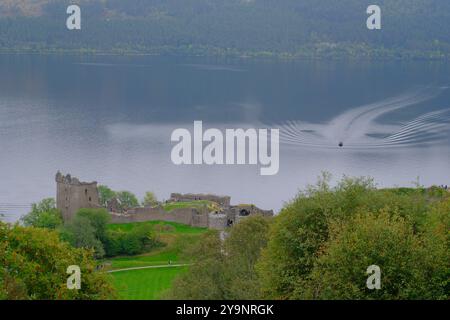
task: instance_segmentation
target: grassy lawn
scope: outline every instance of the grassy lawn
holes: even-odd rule
[[[184,271],[187,267],[169,267],[165,268],[159,268],[151,269],[135,270],[112,273],[113,281],[118,293],[120,299],[129,300],[151,300],[158,299],[164,291],[170,287],[175,277]]]
[[[120,257],[113,258],[109,260],[112,269],[120,269],[134,267],[138,267],[158,265],[167,265],[170,261],[173,263],[182,263],[185,261],[180,261],[179,256],[180,250],[177,248],[172,248],[164,248],[155,252],[150,253],[141,255]]]
[[[111,266],[111,269],[121,269],[126,268],[159,265],[165,265],[170,263],[185,263],[188,261],[182,261],[179,256],[186,246],[198,240],[200,235],[208,229],[187,226],[182,224],[170,222],[152,221],[142,222],[123,224],[111,224],[107,227],[114,230],[120,230],[127,232],[140,225],[150,225],[153,227],[161,225],[168,225],[172,227],[166,230],[157,231],[158,237],[165,245],[164,247],[144,254],[133,256],[121,256],[107,259]]]
[[[151,225],[154,229],[159,239],[166,246],[144,254],[133,256],[123,256],[110,258],[105,260],[110,264],[109,268],[114,270],[138,267],[168,265],[169,261],[173,264],[180,264],[189,263],[188,259],[183,259],[181,254],[184,248],[194,242],[199,240],[201,235],[208,230],[205,228],[198,228],[172,222],[152,221],[144,222],[122,224],[111,224],[107,227],[112,230],[120,230],[127,232],[140,225]],[[173,279],[188,267],[165,267],[159,268],[123,271],[111,273],[114,281],[114,285],[118,292],[120,299],[140,299],[145,300],[158,299],[162,292],[170,287]]]
[[[125,232],[130,231],[134,228],[141,225],[149,225],[153,227],[160,225],[164,226],[165,225],[172,226],[171,230],[163,231],[160,232],[162,233],[185,234],[196,234],[205,232],[206,228],[194,227],[178,223],[173,222],[157,221],[149,221],[145,222],[128,223],[120,224],[109,224],[107,229],[116,230],[121,230]]]
[[[172,202],[163,204],[163,209],[168,212],[169,212],[175,209],[184,208],[198,208],[213,207],[218,205],[214,203],[214,202],[206,200],[194,200],[196,201],[176,202]]]

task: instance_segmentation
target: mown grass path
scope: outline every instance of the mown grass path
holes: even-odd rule
[[[120,299],[127,300],[148,300],[159,299],[163,297],[165,291],[171,287],[174,280],[177,277],[188,269],[190,260],[182,255],[182,253],[186,247],[200,240],[201,235],[208,231],[206,228],[198,228],[172,222],[154,221],[141,222],[124,224],[112,224],[108,225],[108,229],[113,230],[120,230],[124,232],[128,232],[137,227],[143,225],[151,225],[159,241],[164,242],[164,247],[142,254],[134,256],[120,256],[107,259],[105,261],[108,265],[108,273],[111,277]]]
[[[120,269],[106,271],[109,273],[113,273],[126,271],[135,270],[147,269],[156,268],[164,268],[179,267],[183,267],[191,265],[189,264],[170,264],[166,265],[156,265],[139,267],[135,267]]]
[[[118,293],[120,300],[148,300],[161,299],[165,291],[171,287],[175,278],[187,270],[187,267],[164,267],[162,268],[151,268],[132,270],[128,270],[120,272],[110,273]]]

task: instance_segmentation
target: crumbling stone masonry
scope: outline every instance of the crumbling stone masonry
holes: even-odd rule
[[[68,174],[64,176],[58,171],[55,178],[57,186],[56,200],[57,208],[61,211],[64,221],[69,221],[80,208],[100,208],[99,200],[99,196],[97,188],[97,182],[81,182],[76,178]]]
[[[253,205],[230,205],[230,197],[226,196],[219,196],[208,194],[187,194],[171,193],[171,199],[167,202],[186,202],[207,200],[216,203],[217,207],[211,213],[211,208],[208,206],[197,208],[177,208],[167,212],[162,206],[129,208],[125,210],[121,210],[118,200],[111,200],[106,206],[112,218],[111,223],[123,223],[153,221],[164,221],[175,222],[197,227],[202,227],[220,230],[225,230],[230,227],[249,216],[254,215],[273,216],[273,210],[262,210]],[[80,208],[100,208],[97,186],[97,182],[81,182],[76,178],[69,175],[63,176],[59,171],[55,178],[57,185],[57,208],[61,210],[64,221],[69,221]]]
[[[221,206],[230,206],[230,201],[232,199],[228,196],[220,196],[209,194],[188,194],[172,193],[169,201],[172,202],[184,202],[197,201],[202,200],[215,202]]]

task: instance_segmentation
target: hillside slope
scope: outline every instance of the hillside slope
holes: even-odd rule
[[[352,56],[415,57],[432,58],[450,56],[450,0],[380,0],[376,3],[382,8],[382,31],[369,31],[366,27],[366,8],[374,2],[370,0],[186,0],[78,0],[82,10],[82,31],[68,31],[65,27],[67,5],[74,1],[60,0],[1,0],[0,5],[0,45],[2,50],[54,51],[69,50],[80,51],[154,53],[257,55],[312,56]]]

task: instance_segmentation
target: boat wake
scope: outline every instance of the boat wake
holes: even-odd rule
[[[436,97],[447,88],[443,87],[437,88],[427,87],[405,93],[396,97],[356,108],[343,113],[325,124],[318,124],[299,121],[288,121],[277,126],[280,130],[280,142],[287,145],[296,146],[322,148],[335,148],[366,149],[401,147],[415,147],[439,143],[449,138],[450,128],[450,108],[426,113],[408,122],[388,125],[376,121],[392,112],[430,100]]]

